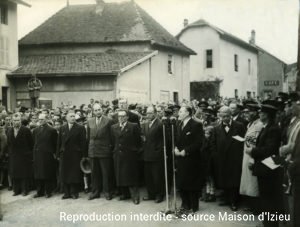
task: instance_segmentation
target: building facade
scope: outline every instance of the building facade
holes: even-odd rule
[[[258,85],[259,96],[264,99],[271,98],[275,98],[279,92],[288,92],[288,79],[285,73],[286,68],[286,64],[282,61],[261,48],[258,48]]]
[[[189,24],[185,20],[184,27],[177,37],[184,44],[195,51],[198,54],[190,57],[191,98],[204,98],[220,96],[230,98],[273,98],[277,96],[279,91],[288,92],[288,83],[285,74],[285,70],[286,64],[282,61],[265,50],[255,44],[255,31],[251,30],[251,35],[249,43],[244,41],[229,33],[201,19],[193,23]]]
[[[22,101],[26,106],[30,105],[29,95],[25,85],[30,78],[34,75],[41,80],[43,85],[40,95],[40,101],[50,103],[52,107],[58,106],[62,103],[67,103],[75,105],[86,103],[92,98],[99,100],[110,101],[116,98],[125,98],[130,102],[149,103],[173,101],[177,102],[181,100],[190,98],[189,85],[189,56],[195,53],[180,42],[168,32],[149,15],[133,1],[120,3],[106,3],[101,1],[94,5],[69,5],[62,9],[33,31],[20,40],[19,44],[20,52],[20,68],[7,75],[15,86],[16,101]]]
[[[196,56],[191,56],[190,62],[191,94],[192,98],[206,98],[207,91],[203,88],[202,92],[198,92],[196,84],[206,84],[207,86],[214,83],[216,84],[214,94],[209,93],[210,97],[219,96],[231,98],[234,97],[256,97],[257,93],[257,49],[251,45],[219,29],[203,20],[200,20],[187,26],[178,34],[178,39],[190,48],[194,50],[197,54]]]
[[[10,108],[10,103],[13,98],[13,92],[12,85],[8,79],[7,80],[6,74],[14,70],[18,65],[18,49],[17,26],[17,5],[20,4],[26,6],[31,6],[23,1],[15,0],[1,0],[0,3],[0,105]]]

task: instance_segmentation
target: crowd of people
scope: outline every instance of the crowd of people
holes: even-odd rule
[[[44,105],[39,109],[30,109],[20,106],[13,114],[2,108],[0,118],[0,186],[13,191],[13,196],[27,196],[30,190],[36,190],[35,198],[42,197],[50,198],[53,193],[63,193],[62,199],[77,199],[80,191],[89,193],[89,200],[100,198],[101,194],[108,200],[118,196],[120,200],[132,199],[134,204],[140,204],[139,187],[146,186],[147,195],[142,200],[152,200],[159,204],[171,191],[174,175],[176,179],[176,189],[179,193],[182,203],[178,214],[193,214],[199,210],[199,199],[204,202],[215,202],[218,198],[220,206],[229,206],[232,211],[237,211],[242,203],[253,213],[269,212],[274,214],[291,213],[294,226],[300,226],[300,206],[294,201],[299,201],[300,173],[300,98],[297,93],[286,94],[281,92],[276,99],[261,101],[250,99],[241,101],[236,99],[212,101],[204,100],[183,101],[180,105],[163,103],[152,105],[127,104],[126,100],[114,100],[110,103],[91,99],[89,104],[84,104],[79,107],[64,104],[54,109],[47,109]],[[278,222],[264,219],[264,226],[278,226]]]

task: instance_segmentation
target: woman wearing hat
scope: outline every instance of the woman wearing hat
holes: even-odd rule
[[[255,148],[246,152],[253,158],[255,162],[253,166],[252,165],[254,175],[257,176],[258,182],[258,186],[260,197],[260,205],[261,209],[260,212],[264,212],[265,216],[263,222],[264,226],[271,226],[278,227],[278,221],[268,220],[268,214],[279,214],[282,208],[281,177],[281,168],[271,169],[261,162],[266,158],[278,156],[281,139],[281,132],[278,125],[275,122],[276,114],[277,110],[275,100],[267,100],[262,103],[259,115],[260,119],[263,123],[263,127],[257,139]]]
[[[254,160],[251,156],[247,154],[247,151],[251,151],[256,145],[256,141],[259,134],[263,127],[263,125],[259,117],[258,110],[259,112],[259,104],[254,101],[248,101],[245,105],[244,113],[246,120],[250,122],[247,127],[247,131],[245,136],[244,151],[241,180],[240,189],[240,194],[247,196],[248,205],[253,213],[257,211],[254,208],[254,204],[255,200],[259,195],[257,176],[253,176],[252,170],[248,167],[254,164]]]

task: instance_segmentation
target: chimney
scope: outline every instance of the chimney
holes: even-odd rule
[[[69,0],[67,0],[67,6],[69,6],[70,5]]]
[[[101,15],[103,11],[105,6],[105,2],[102,0],[96,0],[96,13],[100,15]]]
[[[183,25],[185,26],[183,27],[187,27],[188,25],[188,19],[184,19]]]
[[[255,37],[256,35],[255,30],[252,30],[251,32],[251,36],[249,40],[249,43],[253,45],[255,44]]]

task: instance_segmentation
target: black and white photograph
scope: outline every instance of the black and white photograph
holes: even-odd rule
[[[82,226],[129,227],[148,226],[167,227],[171,226],[204,227],[300,227],[300,46],[300,0],[41,0],[0,0],[0,226]]]

